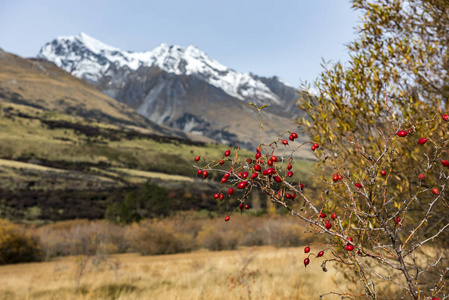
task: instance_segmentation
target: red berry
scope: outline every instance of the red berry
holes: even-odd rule
[[[258,173],[252,173],[251,177],[252,179],[256,179],[258,177]]]
[[[345,248],[345,250],[350,251],[354,250],[354,246],[350,244],[348,244]]]
[[[244,206],[244,204],[242,203],[239,204],[239,209],[242,210],[243,210]]]
[[[260,146],[256,148],[256,152],[260,152],[261,151],[261,147]]]
[[[305,253],[309,253],[310,251],[310,247],[308,246],[306,247],[305,247],[304,251]]]
[[[198,162],[200,160],[200,156],[196,156],[198,157],[195,157],[195,161]]]
[[[316,148],[313,146],[311,146],[311,150],[314,151],[315,151]]]
[[[220,165],[223,165],[225,162],[222,158],[219,162]]]
[[[230,220],[230,217],[228,216],[226,216],[225,219],[226,222]]]
[[[394,220],[396,224],[400,224],[401,222],[401,218],[397,217],[395,217]]]
[[[227,177],[223,177],[221,180],[221,183],[226,183],[228,179]]]
[[[440,194],[438,189],[437,188],[433,188],[432,191],[433,194],[438,195]]]
[[[305,258],[304,261],[304,265],[307,266],[310,262],[309,258]]]
[[[259,152],[257,152],[255,156],[256,159],[259,159],[261,157],[261,153]]]
[[[237,175],[239,177],[243,177],[243,176],[242,172],[238,172]]]
[[[346,238],[351,242],[353,242],[353,238],[351,237]]]
[[[335,182],[337,182],[339,179],[339,177],[337,173],[336,173],[334,174],[333,175],[332,181],[333,180]]]
[[[278,160],[279,159],[275,156],[271,156],[271,160],[274,162],[277,162]]]
[[[293,176],[293,172],[291,171],[290,171],[287,173],[288,177],[292,177]]]
[[[286,194],[286,198],[289,199],[291,199],[291,195],[290,194]]]
[[[288,164],[287,167],[288,170],[291,170],[292,169],[292,165],[290,164]]]
[[[268,168],[270,169],[266,169],[268,175],[273,175],[275,172],[273,168]]]
[[[291,135],[293,138],[298,138],[298,134],[294,132],[292,132]]]
[[[248,172],[246,171],[242,173],[242,178],[246,179],[248,176]]]
[[[337,217],[337,214],[335,212],[333,213],[332,213],[331,217],[334,221]]]
[[[200,168],[197,172],[197,175],[202,175],[203,172]]]
[[[294,137],[291,135],[290,134],[289,139],[292,141],[294,141]]]
[[[439,300],[441,299],[437,297],[433,297],[432,300]],[[443,115],[446,116],[448,115]]]
[[[254,165],[254,170],[260,172],[261,170],[261,166],[259,164],[255,164],[257,165]]]
[[[317,255],[317,257],[320,257],[324,255],[324,251],[320,251]]]
[[[230,150],[226,150],[224,153],[224,156],[229,156],[231,152]]]
[[[418,144],[425,144],[427,142],[427,138],[421,138],[418,140]]]
[[[355,186],[358,188],[362,188],[362,185],[359,183],[355,183]]]
[[[270,158],[267,162],[268,165],[271,166],[273,165],[273,162]]]
[[[326,223],[325,225],[326,229],[331,229],[332,226],[331,223]]]
[[[448,121],[449,120],[449,116],[447,114],[443,114],[442,117],[444,121]]]
[[[221,201],[224,199],[224,195],[220,193],[219,198],[220,202]]]
[[[247,158],[246,162],[249,164],[252,163],[252,159],[251,158]]]
[[[382,176],[386,176],[386,174],[387,174],[385,170],[382,170],[381,173]]]
[[[299,186],[302,191],[304,187],[304,186],[301,182]]]
[[[276,182],[281,182],[282,180],[279,176],[275,176],[274,179]]]
[[[247,210],[249,210],[249,205],[247,203],[245,206],[246,211]]]
[[[282,139],[282,143],[285,145],[288,145],[288,141],[284,139],[283,141]]]
[[[398,131],[397,134],[399,137],[406,137],[408,133],[406,132],[408,131],[400,130],[402,131]]]
[[[424,181],[425,179],[425,175],[424,174],[420,174],[418,177],[419,181]]]
[[[315,149],[318,149],[319,148],[319,144],[317,143],[315,143],[314,142],[313,147],[315,147]]]
[[[247,181],[244,181],[240,182],[237,186],[238,189],[242,189],[246,187],[247,183]]]
[[[290,193],[290,197],[293,201],[294,200],[296,196],[293,192],[291,195]]]
[[[234,190],[232,187],[228,189],[228,195],[229,195],[233,194]]]
[[[342,180],[343,178],[344,177],[340,174],[338,174],[338,180]]]
[[[325,218],[326,216],[326,214],[324,213],[320,213],[319,216],[321,218]]]
[[[215,194],[214,195],[214,199],[215,199],[219,198],[219,194],[217,193]]]
[[[449,167],[449,162],[446,160],[442,160],[441,162],[444,167]]]

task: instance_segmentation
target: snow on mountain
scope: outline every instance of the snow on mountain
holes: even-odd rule
[[[210,58],[203,52],[191,45],[185,47],[162,44],[153,50],[146,52],[136,52],[124,51],[101,42],[84,33],[74,36],[61,36],[43,46],[38,56],[53,62],[58,66],[78,77],[95,83],[108,74],[108,70],[123,68],[135,71],[141,67],[157,67],[164,71],[178,75],[192,75],[224,91],[229,95],[242,100],[253,101],[259,105],[266,104],[278,105],[282,102],[278,95],[272,92],[268,86],[260,80],[256,79],[248,73],[239,73]]]

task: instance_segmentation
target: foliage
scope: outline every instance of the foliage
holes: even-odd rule
[[[340,172],[353,172],[354,168],[358,168],[358,175],[361,179],[364,168],[372,167],[375,156],[383,152],[389,145],[389,138],[400,130],[405,130],[418,139],[424,137],[432,141],[442,140],[447,133],[448,128],[440,115],[446,111],[449,94],[449,59],[448,50],[449,2],[436,0],[378,0],[374,1],[354,0],[353,7],[364,13],[358,38],[347,46],[351,58],[345,67],[340,62],[327,68],[315,83],[319,94],[315,96],[306,91],[299,102],[300,106],[309,116],[298,121],[314,141],[319,141],[322,146],[342,157],[332,166]],[[412,186],[419,184],[418,175],[422,173],[426,176],[425,186],[436,186],[440,181],[439,175],[443,168],[440,164],[433,166],[434,172],[430,172],[421,150],[412,143],[396,143],[391,149],[391,159],[376,163],[376,169],[382,168],[390,171],[389,185],[395,187],[388,190],[389,196],[402,197],[413,197]],[[441,229],[442,218],[431,218],[429,226],[434,228],[425,235],[430,236]],[[418,199],[410,210],[419,216],[427,204]],[[440,151],[429,160],[449,159],[447,151]],[[407,163],[393,164],[398,152]],[[449,235],[440,241],[448,247]],[[437,147],[445,147],[445,143],[433,144]],[[325,153],[321,152],[321,161],[326,160]],[[443,208],[438,202],[436,210]],[[363,159],[355,153],[363,153]],[[445,222],[449,221],[449,216],[445,216]]]
[[[217,225],[215,226],[203,226],[201,230],[198,234],[197,240],[200,246],[207,249],[214,251],[229,250],[233,250],[237,248],[241,241],[243,237],[243,233],[236,228],[232,228],[224,226]]]
[[[170,211],[171,205],[171,199],[167,197],[167,193],[165,189],[153,183],[147,183],[144,184],[136,191],[129,192],[122,203],[115,203],[109,207],[106,212],[106,217],[107,219],[121,223],[126,223],[137,222],[143,219],[163,216],[167,216]]]
[[[6,220],[0,219],[0,265],[5,264],[38,261],[42,259],[42,253],[38,241],[33,237],[24,231],[24,229]]]
[[[375,271],[359,269],[355,271],[363,281],[372,276],[390,280],[403,288],[413,299],[442,292],[447,271],[447,247],[449,243],[449,220],[446,184],[448,177],[444,161],[448,160],[447,141],[448,128],[446,115],[449,93],[449,42],[447,29],[449,25],[449,2],[444,0],[353,0],[353,7],[363,13],[362,24],[359,28],[359,37],[347,45],[351,57],[346,66],[339,63],[327,66],[315,84],[318,94],[304,93],[298,104],[309,116],[298,121],[314,141],[319,141],[322,151],[318,152],[322,170],[333,171],[344,176],[346,189],[329,189],[330,194],[322,199],[327,208],[339,209],[349,196],[355,201],[362,200],[350,192],[355,182],[363,183],[363,192],[355,193],[363,198],[363,204],[356,202],[354,210],[345,210],[353,215],[341,224],[348,227],[355,222],[361,230],[379,230],[387,235],[380,241],[367,234],[357,233],[360,238],[357,242],[360,246],[372,249],[374,255],[384,255],[386,270],[396,269],[399,274],[382,272],[376,275]],[[431,241],[434,250],[432,254],[426,253],[420,246]],[[407,138],[398,142],[394,135],[402,129],[407,133]],[[329,184],[328,177],[322,176],[317,184],[326,189]],[[366,293],[373,298],[378,297],[375,288],[367,286]],[[419,138],[427,138],[427,145],[416,145]],[[398,260],[397,265],[389,265],[388,259]],[[438,195],[428,193],[434,188],[438,188]],[[380,174],[382,168],[388,175],[384,179]],[[405,281],[394,281],[402,276]]]
[[[217,224],[217,219],[211,219],[208,215],[203,216],[197,212],[184,212],[175,216],[156,220],[144,220],[137,224],[118,225],[105,220],[93,220],[80,219],[60,222],[39,226],[20,226],[4,221],[0,221],[3,227],[0,231],[5,238],[4,232],[9,232],[10,228],[14,228],[14,233],[31,240],[38,246],[38,259],[48,260],[55,257],[68,256],[99,256],[136,251],[142,254],[158,254],[186,252],[202,248],[214,251],[235,249],[244,246],[261,246],[292,247],[306,244],[312,241],[314,237],[310,234],[304,234],[301,227],[294,218],[286,218],[280,215],[256,217],[251,215],[245,218],[244,229],[239,223],[225,224]],[[22,258],[13,256],[22,254],[14,252],[8,261],[12,262]]]
[[[135,223],[129,228],[130,244],[133,250],[145,255],[156,254],[169,254],[189,251],[195,248],[195,242],[191,235],[187,233],[179,231],[179,228],[175,233],[175,228],[167,224],[163,221],[151,220],[146,220],[139,224]]]
[[[308,112],[309,120],[304,119],[300,122],[311,136],[327,149],[319,153],[323,163],[323,170],[333,168],[335,172],[343,174],[348,188],[358,181],[362,183],[364,205],[355,210],[346,211],[359,219],[350,218],[341,224],[348,227],[351,221],[367,234],[358,233],[359,238],[358,244],[372,250],[374,254],[384,258],[381,262],[382,272],[373,269],[373,260],[364,263],[368,269],[359,268],[354,271],[365,282],[372,282],[372,277],[392,281],[416,299],[427,294],[434,295],[442,291],[447,271],[444,262],[448,252],[443,249],[448,245],[448,219],[445,186],[447,179],[445,168],[447,137],[447,117],[443,114],[447,108],[448,88],[448,48],[447,29],[449,25],[449,1],[373,1],[355,0],[354,7],[364,12],[363,24],[358,39],[348,45],[351,57],[347,67],[338,63],[324,71],[316,85],[319,95],[313,96],[305,92],[299,106]],[[340,207],[351,194],[340,191],[326,198],[326,204],[333,209]],[[373,298],[380,297],[375,288],[366,284],[366,294]],[[420,246],[432,241],[434,252],[430,255]],[[394,137],[399,130],[408,135],[406,141],[397,141]],[[380,230],[386,235],[380,240],[380,232],[375,238],[367,232]],[[332,165],[327,167],[325,161],[331,157]],[[382,178],[381,169],[385,169],[386,179]],[[425,194],[432,190],[434,195],[430,197]],[[396,260],[398,264],[389,264],[391,259]],[[418,140],[423,141],[423,146],[417,145]],[[351,201],[359,201],[360,197],[354,197]]]
[[[40,241],[41,247],[46,259],[58,256],[77,255],[99,255],[125,252],[129,247],[129,242],[126,237],[124,228],[106,221],[92,221],[80,219],[45,225],[29,231]]]

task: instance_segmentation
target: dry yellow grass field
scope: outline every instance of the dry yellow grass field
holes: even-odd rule
[[[344,291],[348,286],[342,275],[328,264],[329,272],[323,272],[320,266],[322,259],[311,259],[311,264],[305,269],[303,263],[305,256],[302,248],[287,248],[257,247],[231,251],[212,252],[206,251],[198,251],[193,253],[155,256],[142,256],[135,254],[126,254],[110,256],[103,260],[90,258],[83,269],[83,257],[62,258],[48,262],[0,266],[0,299],[173,299],[319,299],[320,294],[331,291]],[[327,299],[340,299],[330,295]]]

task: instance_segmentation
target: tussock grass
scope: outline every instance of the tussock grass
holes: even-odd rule
[[[343,291],[348,287],[344,277],[328,264],[329,272],[323,272],[320,266],[322,259],[314,259],[306,269],[303,265],[304,254],[302,248],[255,247],[231,251],[212,252],[206,251],[198,251],[193,253],[143,257],[136,254],[114,255],[100,261],[90,259],[80,280],[80,288],[75,292],[76,279],[79,257],[69,257],[43,263],[13,265],[0,267],[0,298],[10,299],[166,299],[319,299],[320,294],[330,291]],[[339,299],[331,297],[326,299]]]

